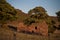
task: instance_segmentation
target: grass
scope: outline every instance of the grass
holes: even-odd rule
[[[60,40],[60,33],[58,34],[50,34],[49,39],[50,40]]]
[[[49,40],[47,39],[49,38],[45,37],[38,35],[31,35],[22,33],[18,33],[17,36],[18,37],[17,40]]]
[[[0,28],[0,40],[60,40],[60,34],[50,34],[50,36],[48,37],[43,36],[39,35],[27,34],[15,32],[10,29],[6,28]]]
[[[27,34],[15,32],[9,29],[4,28],[0,28],[0,40],[48,40],[48,38],[43,36],[37,35],[32,35],[34,34],[30,35],[32,34]],[[15,34],[17,35],[14,35]]]

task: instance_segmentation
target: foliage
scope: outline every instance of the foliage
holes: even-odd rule
[[[24,24],[31,25],[33,23],[35,23],[35,19],[31,18],[26,19],[24,20]]]
[[[60,11],[59,11],[57,13],[56,11],[57,18],[58,16],[58,21],[60,21]]]
[[[32,16],[32,15],[36,17],[36,18],[40,18],[40,19],[45,17],[49,15],[46,14],[46,10],[42,7],[36,7],[34,8],[27,13],[31,16]]]
[[[50,23],[49,19],[50,21],[48,14],[47,14],[45,9],[42,7],[36,7],[32,9],[28,12],[29,18],[28,18],[24,21],[28,21],[25,23],[29,24],[27,23],[34,23],[30,21],[34,21],[31,19],[34,19],[35,23],[40,22],[44,20],[47,22],[48,20]]]
[[[48,19],[47,21],[46,19],[48,26],[48,33],[55,33],[53,32],[57,29],[55,25],[55,21],[51,20],[53,19]]]
[[[17,13],[18,14],[16,14],[18,18],[17,19],[17,20],[22,22],[27,18],[27,14],[23,12],[21,11],[23,10],[16,9]]]
[[[42,22],[42,21],[46,21],[46,22],[48,26],[48,32],[51,33],[52,33],[57,29],[55,28],[54,27],[55,22],[51,19],[47,13],[47,11],[42,7],[36,7],[32,9],[27,13],[29,14],[29,18],[28,18],[24,21],[26,25],[27,24],[31,25],[33,23]],[[35,20],[32,20],[33,19]],[[34,21],[35,22],[33,22],[33,21]]]
[[[52,20],[52,22],[51,20],[52,24],[56,24],[56,22]]]
[[[43,13],[41,12],[46,12],[46,10],[42,7],[36,7],[32,9],[28,12],[28,14],[32,14],[34,12],[36,15],[38,12]]]
[[[48,33],[54,33],[55,29],[56,31],[56,26],[52,25],[51,24],[49,28],[48,26]]]
[[[11,21],[16,19],[17,17],[16,18],[16,13],[17,13],[14,7],[13,7],[7,2],[5,1],[7,0],[0,0],[0,23],[7,23],[5,22],[10,20]]]

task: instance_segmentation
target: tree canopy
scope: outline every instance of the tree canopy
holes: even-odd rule
[[[46,12],[48,12],[42,7],[36,7],[34,8],[27,13],[31,16],[33,16],[31,15],[35,16],[35,17],[40,19],[48,16]]]
[[[60,11],[56,12],[58,19],[59,22],[60,20]]]
[[[29,17],[25,20],[25,22],[29,21],[30,25],[32,23],[39,22],[43,21],[44,20],[48,23],[50,23],[49,15],[48,15],[46,10],[42,7],[36,7],[32,9],[28,12]],[[34,21],[35,22],[33,22],[33,21]],[[27,24],[28,24],[28,23],[27,22]]]

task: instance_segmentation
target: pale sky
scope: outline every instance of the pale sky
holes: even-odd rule
[[[52,16],[53,16],[57,15],[55,13],[60,10],[60,0],[7,0],[7,2],[8,2],[17,9],[19,9],[26,13],[31,9],[35,8],[37,6],[41,6],[46,9],[48,14]]]

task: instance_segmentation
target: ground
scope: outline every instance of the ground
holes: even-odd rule
[[[10,30],[12,29],[6,28],[0,28],[0,40],[60,40],[60,35],[58,33],[57,35],[53,34],[52,34],[48,37],[39,35],[29,34],[21,33],[14,31]]]
[[[49,38],[45,37],[39,35],[27,34],[15,32],[11,30],[3,28],[0,28],[0,40],[49,40],[47,39]]]

